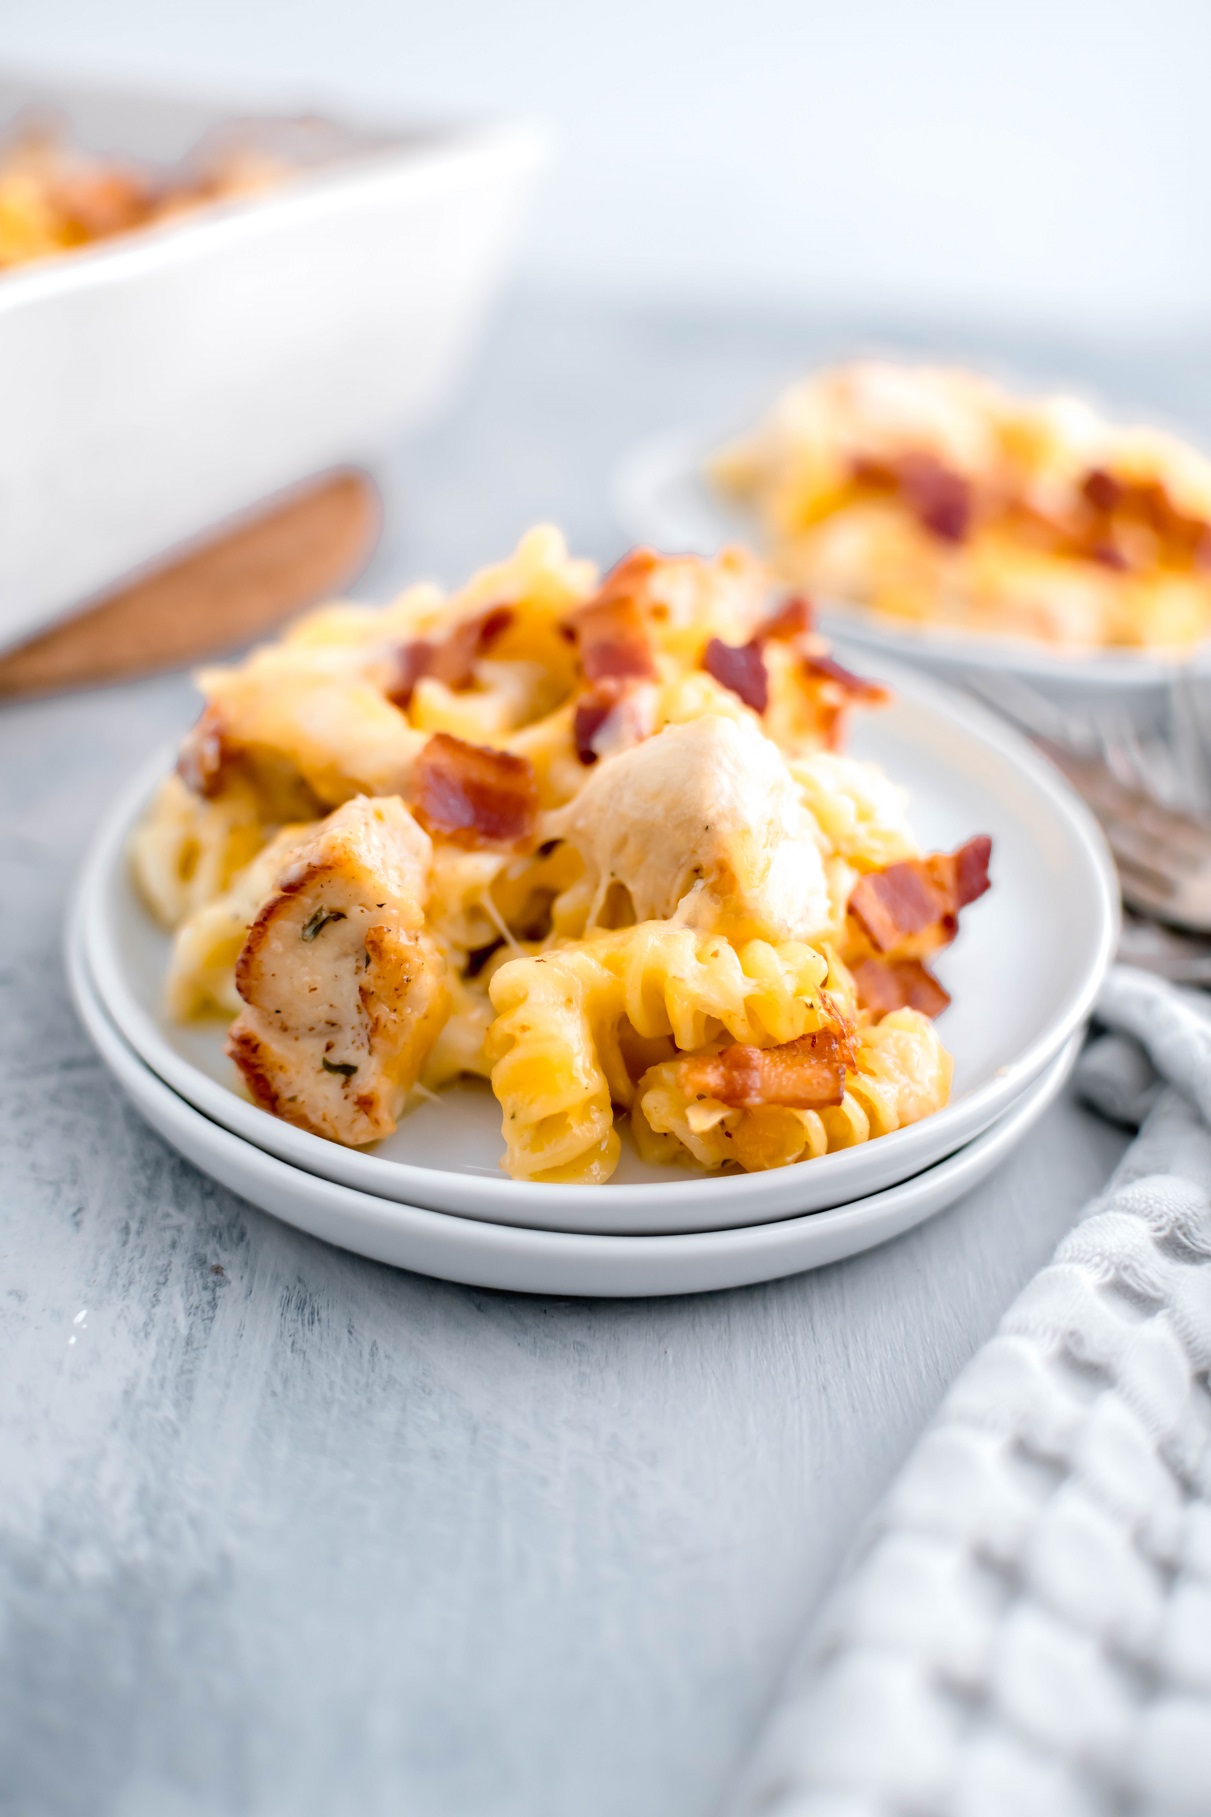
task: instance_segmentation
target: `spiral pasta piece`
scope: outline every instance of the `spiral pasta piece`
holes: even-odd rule
[[[631,1036],[646,1044],[666,1038],[677,1051],[698,1049],[721,1034],[758,1045],[775,1046],[821,1026],[832,1011],[823,994],[828,972],[827,957],[802,943],[747,942],[738,949],[724,939],[658,921],[598,934],[583,942],[506,962],[495,973],[489,990],[498,1015],[487,1042],[494,1091],[502,1106],[507,1172],[521,1178],[605,1179],[616,1164],[620,1146],[613,1128],[613,1105],[630,1106],[636,1086],[627,1065]]]
[[[948,1102],[952,1064],[928,1019],[909,1009],[888,1014],[879,1025],[861,1032],[855,1039],[855,1065],[847,1071],[843,1102],[817,1110],[801,1110],[774,1104],[745,1107],[730,1106],[687,1090],[679,1060],[653,1066],[641,1081],[632,1114],[633,1136],[642,1158],[655,1161],[679,1160],[713,1168],[732,1163],[749,1172],[782,1166],[862,1143],[926,1117]]]
[[[618,981],[583,947],[571,947],[509,961],[501,966],[491,981],[490,994],[497,1016],[486,1041],[493,1091],[501,1105],[506,1151],[502,1164],[514,1178],[597,1183],[609,1178],[617,1164],[620,1146],[614,1123],[610,1086],[598,1052],[597,1025],[616,1020],[622,1006]]]

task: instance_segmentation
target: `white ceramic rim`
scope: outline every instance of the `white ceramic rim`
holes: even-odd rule
[[[1211,639],[1183,656],[1121,650],[1066,650],[1038,641],[952,627],[902,625],[864,608],[818,600],[820,627],[832,637],[846,638],[904,661],[936,662],[950,669],[1007,671],[1035,681],[1116,692],[1168,687],[1187,664],[1211,649]],[[714,549],[738,535],[760,547],[760,526],[747,517],[742,532],[722,502],[714,499],[702,475],[707,457],[737,433],[684,428],[650,436],[624,453],[614,469],[611,490],[616,515],[627,536],[665,546],[683,539],[684,516],[663,506],[661,494],[670,487],[698,489],[694,515],[715,526],[711,538],[695,537],[694,542],[713,541]],[[710,547],[692,552],[713,553]]]
[[[647,1297],[728,1289],[783,1277],[827,1265],[881,1244],[925,1221],[980,1184],[1023,1138],[1063,1088],[1080,1048],[1082,1035],[1075,1032],[1039,1078],[993,1126],[956,1154],[897,1186],[841,1207],[756,1226],[681,1235],[619,1236],[553,1232],[457,1217],[356,1191],[293,1167],[210,1120],[168,1087],[135,1053],[105,1013],[88,978],[78,926],[72,924],[66,950],[69,986],[86,1031],[128,1098],[166,1141],[223,1185],[301,1231],[372,1259],[466,1285],[509,1291],[591,1297]]]
[[[744,1176],[710,1177],[680,1172],[667,1181],[594,1186],[541,1184],[439,1170],[350,1150],[282,1122],[206,1075],[174,1050],[129,986],[108,912],[110,889],[118,867],[125,867],[129,829],[173,759],[161,752],[120,796],[95,836],[74,895],[93,987],[125,1040],[169,1086],[212,1120],[296,1167],[357,1190],[459,1215],[558,1230],[599,1231],[622,1218],[649,1229],[703,1228],[724,1223],[756,1223],[836,1206],[904,1180],[966,1144],[1005,1112],[1086,1019],[1116,949],[1119,919],[1118,889],[1111,859],[1093,819],[1062,777],[1017,734],[983,707],[919,676],[881,665],[898,692],[985,742],[1027,779],[1058,816],[1072,852],[1083,860],[1098,937],[1047,1027],[1011,1065],[931,1117],[865,1145],[797,1166]]]
[[[70,257],[33,262],[7,273],[0,288],[0,318],[67,290],[103,288],[137,279],[148,266],[188,264],[215,246],[256,236],[265,218],[304,216],[346,208],[350,188],[382,187],[412,191],[421,196],[438,192],[486,158],[526,169],[535,168],[547,154],[548,140],[540,128],[522,120],[432,126],[432,137],[394,144],[378,137],[364,151],[303,172],[296,180],[263,194],[219,200],[190,216],[153,224],[74,251]]]

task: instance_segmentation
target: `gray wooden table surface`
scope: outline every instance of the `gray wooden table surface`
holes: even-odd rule
[[[173,677],[0,711],[3,1262],[0,1331],[0,1810],[8,1817],[330,1816],[691,1817],[714,1810],[759,1722],[793,1642],[836,1571],[854,1532],[955,1374],[1113,1165],[1124,1139],[1064,1098],[993,1181],[948,1214],[877,1252],[799,1279],[715,1296],[622,1304],[531,1299],[452,1287],[357,1260],[278,1225],[191,1170],[142,1125],[100,1067],[67,1002],[59,955],[61,909],[78,856],[117,782],[193,712],[187,681]],[[564,522],[578,548],[605,558],[618,552],[605,483],[614,458],[636,434],[749,404],[796,364],[868,340],[850,325],[710,321],[521,298],[498,321],[463,397],[445,423],[392,461],[389,530],[363,591],[376,598],[422,571],[452,582],[542,515]],[[1211,369],[1194,346],[1128,350],[1015,346],[1029,375],[1100,380],[1121,400],[1211,423]]]

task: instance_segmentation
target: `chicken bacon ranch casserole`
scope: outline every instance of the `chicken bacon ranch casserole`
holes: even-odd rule
[[[838,749],[848,710],[886,697],[832,660],[803,599],[777,592],[765,567],[739,548],[710,561],[633,552],[601,582],[591,563],[570,559],[557,531],[541,527],[452,598],[423,585],[381,611],[340,604],[317,611],[237,666],[202,673],[206,708],[133,839],[133,868],[144,899],[175,935],[166,992],[176,1018],[232,1017],[226,1048],[256,1103],[294,1124],[350,1145],[389,1135],[412,1097],[469,1074],[488,1078],[502,1109],[506,1172],[519,1180],[605,1182],[618,1163],[622,1117],[643,1159],[764,1170],[865,1141],[929,1115],[947,1102],[952,1066],[931,1021],[949,1000],[925,962],[955,936],[959,911],[986,890],[990,841],[976,837],[953,853],[921,854],[894,782]]]
[[[144,227],[170,222],[216,202],[248,198],[283,183],[289,174],[285,164],[251,148],[229,148],[193,169],[162,174],[126,161],[95,157],[69,146],[52,132],[30,131],[0,151],[0,272],[106,241]]]
[[[1075,397],[1022,399],[971,372],[868,362],[824,371],[789,389],[754,433],[718,454],[709,469],[716,484],[758,514],[777,570],[794,583],[904,620],[945,624],[1046,640],[1060,646],[1187,648],[1211,634],[1211,460],[1175,437],[1155,430],[1113,426]]]

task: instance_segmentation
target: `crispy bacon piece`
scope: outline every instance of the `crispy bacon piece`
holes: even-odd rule
[[[899,487],[905,501],[923,527],[941,540],[958,544],[964,541],[971,526],[973,503],[970,483],[963,475],[948,467],[934,455],[922,452],[908,455],[899,464]]]
[[[599,756],[594,741],[618,703],[617,694],[601,689],[587,691],[578,702],[573,715],[573,736],[579,761],[586,767],[596,763]]]
[[[790,598],[760,626],[753,641],[759,643],[767,641],[792,641],[814,629],[815,615],[811,602],[802,594]]]
[[[1083,532],[1076,537],[1076,551],[1103,565],[1126,570],[1131,564],[1128,555],[1120,546],[1115,533],[1119,527],[1146,526],[1160,541],[1168,558],[1198,568],[1206,565],[1211,546],[1211,527],[1204,518],[1187,514],[1175,504],[1164,484],[1157,480],[1124,480],[1103,468],[1088,469],[1080,485],[1081,496],[1091,516]]]
[[[885,705],[890,698],[889,691],[881,685],[857,676],[828,655],[807,655],[802,658],[803,671],[810,679],[832,682],[842,689],[849,699],[871,705]]]
[[[417,683],[424,677],[432,677],[455,691],[467,688],[474,678],[474,665],[511,624],[515,615],[513,608],[507,605],[497,605],[455,626],[440,640],[416,639],[401,646],[396,655],[396,673],[387,691],[388,700],[403,710],[409,705]]]
[[[228,750],[221,715],[215,707],[208,705],[183,740],[179,751],[177,771],[188,788],[201,797],[208,798],[217,793],[228,758]]]
[[[660,559],[652,550],[639,549],[626,556],[606,577],[599,591],[564,622],[578,647],[586,682],[641,680],[655,680],[657,673],[652,647],[639,600],[645,584]]]
[[[759,643],[756,639],[744,645],[729,645],[716,636],[708,641],[701,665],[715,680],[738,696],[742,702],[759,714],[764,714],[769,702],[769,677]]]
[[[907,860],[861,877],[851,893],[848,908],[878,952],[885,953],[930,928],[938,925],[948,938],[953,938],[959,910],[980,897],[989,887],[988,867],[992,841],[986,836],[977,836],[950,854],[933,854],[921,860]]]
[[[869,956],[852,967],[852,975],[860,1007],[880,1016],[907,1007],[935,1019],[951,1002],[950,996],[924,964],[918,959],[892,960]]]
[[[573,716],[573,736],[579,761],[587,767],[607,756],[628,748],[651,735],[655,728],[655,690],[649,683],[603,682],[594,685],[579,697]]]
[[[603,681],[654,680],[657,673],[650,641],[640,608],[634,598],[625,596],[609,598],[599,596],[577,611],[569,621],[576,635],[584,677],[590,684]]]
[[[956,543],[964,541],[971,527],[974,503],[971,485],[967,478],[948,466],[931,452],[921,450],[890,460],[856,459],[852,464],[853,478],[861,483],[898,494],[922,526],[941,540]]]
[[[654,653],[638,597],[659,556],[642,548],[625,557],[606,578],[599,592],[565,621],[562,629],[577,646],[586,686],[577,701],[573,718],[573,735],[579,761],[587,766],[596,762],[616,740],[615,732],[629,730],[643,737],[642,714],[629,729],[621,722],[628,711],[629,697],[642,686],[659,678]]]
[[[431,834],[469,848],[525,846],[534,836],[538,807],[537,788],[532,764],[525,758],[485,747],[474,746],[442,731],[431,736],[418,758],[414,774],[412,804],[417,818]]]
[[[713,637],[707,645],[702,662],[703,668],[756,712],[763,715],[769,703],[769,676],[762,649],[767,641],[793,641],[810,631],[813,622],[811,604],[800,596],[787,602],[745,645],[733,646]],[[856,700],[872,705],[885,703],[889,697],[887,689],[857,676],[827,655],[805,654],[801,657],[802,674],[809,680],[831,683],[841,691],[842,699],[824,712],[824,735],[831,745],[839,742],[845,709]]]
[[[854,674],[830,656],[809,654],[800,659],[803,676],[810,681],[832,684],[832,698],[826,693],[820,702],[821,732],[829,749],[837,750],[842,747],[850,707],[859,703],[872,706],[886,704],[890,697],[888,690]]]
[[[980,835],[966,842],[951,855],[938,855],[937,861],[953,879],[956,901],[956,912],[982,896],[990,886],[988,870],[991,855],[992,843],[990,836]]]
[[[680,1065],[681,1082],[688,1092],[714,1098],[729,1106],[752,1109],[767,1105],[799,1109],[818,1109],[841,1104],[844,1095],[847,1046],[834,1029],[825,1028],[780,1046],[765,1049],[745,1044],[732,1044],[717,1054],[686,1059]]]
[[[1105,469],[1093,468],[1086,473],[1080,489],[1085,500],[1091,508],[1102,514],[1110,514],[1122,499],[1122,488],[1116,477]]]

